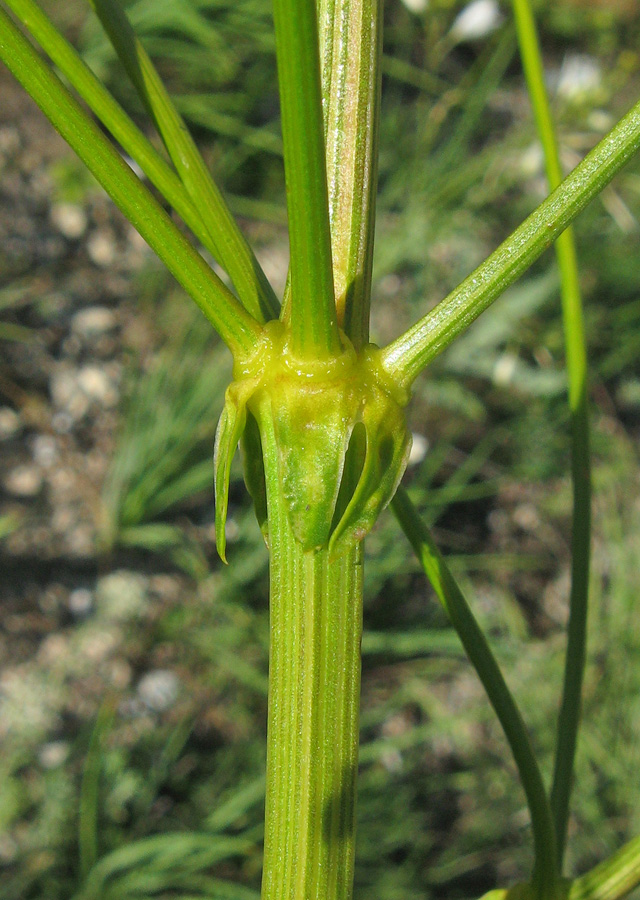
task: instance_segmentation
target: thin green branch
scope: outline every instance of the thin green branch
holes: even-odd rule
[[[540,771],[525,724],[487,641],[458,585],[434,542],[429,530],[420,517],[405,490],[400,487],[390,505],[412,546],[427,576],[451,621],[499,719],[514,757],[529,806],[534,840],[535,860],[533,880],[538,898],[554,898],[558,882],[555,843],[555,832],[549,803]]]
[[[591,490],[587,369],[587,357],[576,251],[572,228],[568,228],[557,240],[555,247],[560,272],[571,421],[573,503],[572,534],[572,564],[568,639],[562,699],[559,720],[551,802],[555,822],[559,865],[561,870],[566,842],[575,753],[580,720],[582,684],[585,666],[591,531]],[[529,0],[513,0],[514,11],[522,61],[538,132],[543,147],[550,190],[557,188],[563,179],[554,126],[545,84],[543,64],[534,19]]]
[[[319,0],[318,9],[329,209],[334,286],[338,321],[357,349],[368,342],[372,266],[375,220],[382,41],[382,0]]]
[[[130,25],[126,15],[116,0],[89,0],[109,37],[131,80],[153,119],[179,175],[209,232],[218,262],[228,273],[244,305],[251,314],[262,321],[278,317],[278,303],[266,277],[238,226],[224,198],[210,174],[183,120],[173,104],[153,64]]]
[[[149,179],[181,217],[201,243],[214,255],[216,251],[207,229],[181,181],[173,170],[80,57],[76,51],[60,33],[33,0],[5,0],[5,5],[9,7],[24,25],[91,110],[102,122],[130,157],[135,160]]]
[[[554,242],[572,221],[630,159],[640,147],[640,101],[585,158],[550,196],[476,269],[452,292],[429,313],[382,351],[383,366],[407,389],[423,369],[461,333]]]
[[[251,356],[260,340],[261,329],[184,237],[88,115],[41,58],[4,10],[0,9],[0,58],[35,101],[56,129],[83,161],[126,216],[198,305],[236,357],[240,359]]]
[[[315,0],[273,0],[287,192],[287,203],[291,257],[291,302],[287,306],[292,335],[292,347],[295,354],[302,358],[310,356],[322,357],[339,352],[340,346],[334,295],[322,111],[317,21]]]

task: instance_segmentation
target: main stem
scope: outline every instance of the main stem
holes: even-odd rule
[[[266,474],[270,562],[270,675],[267,750],[266,816],[262,900],[350,900],[353,886],[355,790],[357,766],[360,677],[360,647],[362,628],[362,546],[331,560],[326,549],[304,552],[292,533],[278,475],[277,456],[269,413],[259,416]]]

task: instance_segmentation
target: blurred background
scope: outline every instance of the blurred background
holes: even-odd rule
[[[267,557],[236,463],[231,492],[227,569],[216,558],[213,536],[212,439],[231,365],[209,327],[4,69],[0,71],[0,796],[0,883],[4,900],[214,897],[241,900],[257,897],[261,864],[268,642]],[[550,771],[561,677],[569,579],[570,507],[569,442],[557,273],[550,252],[433,365],[417,385],[411,411],[415,450],[405,481],[458,575],[521,703],[547,778]],[[526,876],[531,861],[528,813],[503,737],[478,683],[391,514],[385,513],[367,543],[356,898],[378,900],[471,897]],[[546,186],[507,3],[493,0],[387,0],[379,195],[372,338],[385,343],[443,297],[545,196]],[[589,656],[567,866],[580,874],[640,830],[640,691],[638,434],[640,427],[640,163],[637,159],[589,208],[576,225],[590,351],[595,496]],[[273,39],[269,0],[131,0],[129,12],[278,291],[285,280],[288,253]],[[537,9],[564,166],[570,170],[640,95],[640,12],[634,0],[541,0]],[[143,112],[113,54],[81,0],[41,3],[141,124]]]

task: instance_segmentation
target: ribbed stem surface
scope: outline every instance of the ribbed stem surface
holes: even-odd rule
[[[269,525],[270,571],[270,682],[269,695],[265,843],[262,900],[349,900],[352,895],[354,843],[355,781],[357,767],[360,678],[360,646],[362,627],[362,561],[360,548],[330,560],[327,551],[304,552],[293,537],[280,487],[271,422],[268,413],[259,417],[265,463]]]

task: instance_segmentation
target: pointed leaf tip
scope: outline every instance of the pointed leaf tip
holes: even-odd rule
[[[214,450],[215,528],[216,548],[221,559],[226,565],[226,525],[231,464],[239,441],[246,425],[246,402],[250,393],[243,382],[233,382],[228,388],[225,395],[225,404],[217,426]]]

